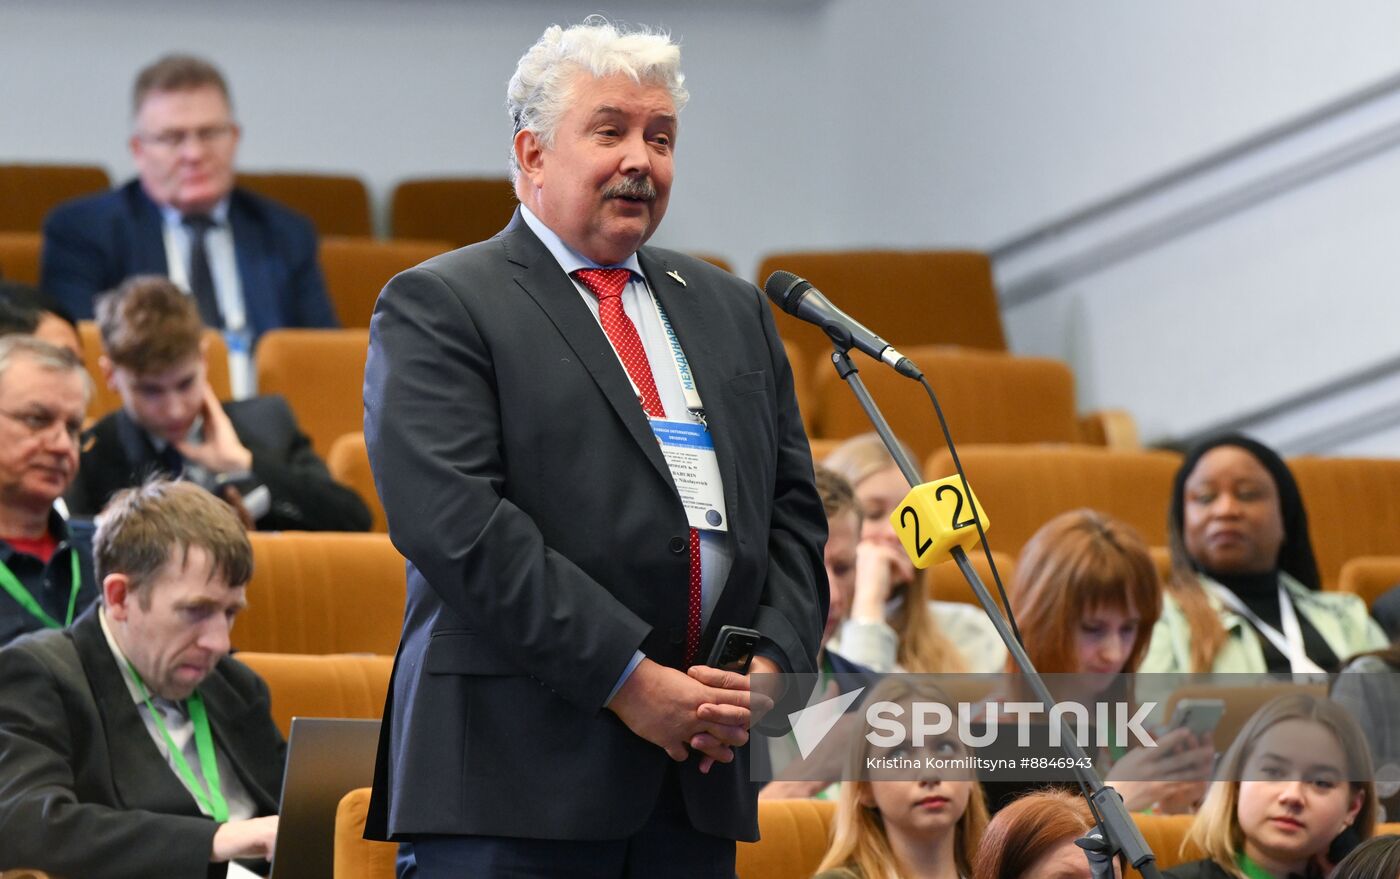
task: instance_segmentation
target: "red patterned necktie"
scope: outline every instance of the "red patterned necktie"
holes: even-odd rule
[[[581,269],[573,275],[598,298],[601,325],[638,392],[642,407],[650,418],[666,418],[646,353],[635,325],[624,310],[620,295],[631,278],[629,269]],[[689,535],[689,594],[687,619],[685,664],[690,666],[696,659],[700,643],[702,589],[700,548],[698,530],[691,527]]]

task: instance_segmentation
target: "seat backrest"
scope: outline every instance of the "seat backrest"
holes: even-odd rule
[[[235,657],[247,665],[267,683],[270,693],[272,718],[285,737],[290,734],[291,719],[296,716],[338,718],[358,718],[377,719],[382,717],[393,660],[391,656],[343,655],[321,655],[317,656],[248,652],[239,652]]]
[[[82,343],[84,364],[93,382],[94,393],[88,407],[87,416],[90,420],[95,421],[121,408],[122,402],[118,393],[107,386],[99,364],[103,351],[99,328],[94,321],[85,320],[78,323],[79,335]],[[219,400],[229,400],[232,396],[227,346],[221,333],[213,329],[206,329],[202,335],[206,348],[207,379]]]
[[[1183,851],[1182,846],[1193,819],[1193,815],[1159,815],[1134,812],[1132,818],[1155,856],[1158,869],[1166,869],[1203,858],[1204,854],[1197,845],[1190,845]]]
[[[931,566],[925,574],[931,579],[928,584],[928,598],[941,601],[957,601],[982,607],[975,594],[955,562],[950,560]],[[986,561],[985,555],[979,546],[967,554],[973,567],[999,607],[1002,606],[990,568]],[[993,559],[1003,585],[1008,589],[1015,570],[1015,557],[999,550],[993,550]]]
[[[922,368],[937,396],[956,443],[1076,443],[1079,437],[1073,377],[1067,366],[1060,361],[944,347],[916,347],[900,349]],[[864,357],[858,364],[862,379],[897,435],[921,461],[945,446],[933,407],[921,386]],[[871,431],[869,421],[851,391],[823,358],[815,374],[814,391],[815,403],[813,434],[824,438],[847,437]]]
[[[331,474],[336,481],[349,486],[362,498],[372,514],[371,532],[387,532],[387,521],[373,479],[363,433],[357,432],[341,436],[333,445],[325,461]]]
[[[993,548],[1015,557],[1034,533],[1056,515],[1085,506],[1111,515],[1134,527],[1148,546],[1161,546],[1167,543],[1166,522],[1172,479],[1181,461],[1178,454],[1160,451],[1130,452],[1091,447],[1023,445],[965,445],[958,449],[970,486],[991,523],[988,536]],[[954,474],[951,457],[945,449],[928,460],[924,478],[932,481]]]
[[[1288,464],[1298,483],[1307,512],[1311,539],[1324,588],[1337,589],[1343,564],[1350,559],[1362,556],[1400,555],[1400,459],[1298,457],[1289,459]]]
[[[401,629],[406,587],[405,561],[384,534],[328,532],[251,532],[250,536],[254,557],[254,575],[247,589],[248,608],[241,613],[231,636],[237,649],[291,654],[364,653],[391,655],[396,652]]]
[[[736,873],[740,879],[810,879],[828,848],[835,807],[834,802],[811,799],[764,799],[759,801],[759,821],[760,841],[755,843],[739,842],[736,849]]]
[[[989,258],[981,252],[867,250],[861,251],[795,252],[770,254],[762,261],[756,282],[761,289],[773,271],[784,270],[805,278],[834,301],[838,307],[897,347],[942,344],[1000,351],[1007,349]],[[774,309],[780,333],[804,349],[810,361],[825,360],[832,344],[820,329]]]
[[[258,388],[262,394],[280,394],[288,401],[303,431],[310,436],[315,450],[324,458],[340,435],[363,430],[363,378],[369,338],[367,329],[280,329],[267,332],[260,339],[255,354]]]
[[[810,387],[811,369],[805,355],[801,349],[790,344],[787,340],[783,340],[783,346],[792,372],[795,396],[799,407],[804,428],[810,434],[815,403]]]
[[[367,328],[378,296],[390,279],[401,272],[454,247],[450,242],[397,239],[386,240],[358,237],[323,237],[320,242],[320,260],[329,295],[342,326],[349,328]]]
[[[110,177],[103,167],[91,165],[39,164],[0,164],[0,231],[7,231],[36,233],[41,231],[43,220],[52,208],[63,202],[91,193],[111,189]]]
[[[373,231],[369,196],[365,184],[356,176],[287,172],[243,173],[237,174],[237,185],[278,202],[310,219],[320,235],[371,236]]]
[[[1366,601],[1369,609],[1379,597],[1400,584],[1400,556],[1363,556],[1348,560],[1343,566],[1339,576],[1337,588],[1343,591],[1358,595]]]
[[[372,790],[368,787],[350,791],[340,801],[336,813],[333,879],[394,879],[396,871],[397,844],[364,839],[364,829]]]
[[[398,238],[439,239],[452,242],[453,246],[462,246],[486,240],[502,230],[509,222],[518,203],[509,179],[502,177],[480,178],[446,177],[446,178],[404,180],[395,187],[392,198],[391,234]]]
[[[0,277],[7,281],[37,286],[39,281],[40,256],[42,248],[42,235],[37,232],[0,232]]]

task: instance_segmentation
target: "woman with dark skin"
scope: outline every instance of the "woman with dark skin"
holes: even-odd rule
[[[1388,642],[1359,597],[1339,592],[1322,592],[1300,492],[1285,463],[1274,451],[1247,437],[1231,433],[1204,442],[1188,452],[1174,482],[1169,519],[1172,574],[1164,598],[1163,611],[1140,672],[1182,672],[1313,673],[1337,670],[1342,661],[1354,654],[1383,647]]]

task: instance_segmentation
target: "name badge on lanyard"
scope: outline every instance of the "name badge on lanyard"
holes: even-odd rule
[[[665,334],[678,379],[692,422],[650,418],[650,426],[657,439],[686,512],[689,526],[701,530],[726,532],[728,528],[722,481],[713,442],[705,417],[703,405],[685,354],[682,350],[667,314],[653,293],[650,298]]]
[[[724,532],[728,530],[721,480],[712,437],[702,424],[652,418],[650,425],[657,438],[685,509],[689,525],[697,529]]]
[[[1264,621],[1249,609],[1240,598],[1223,585],[1212,583],[1213,591],[1226,607],[1249,621],[1259,633],[1271,643],[1289,661],[1291,672],[1295,674],[1323,674],[1324,670],[1313,661],[1306,653],[1301,627],[1294,605],[1281,582],[1278,587],[1278,597],[1283,633]]]

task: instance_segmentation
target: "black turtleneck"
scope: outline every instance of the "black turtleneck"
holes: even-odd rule
[[[1273,571],[1260,574],[1225,574],[1207,571],[1207,575],[1234,593],[1259,619],[1283,633],[1282,620],[1278,597],[1279,591],[1279,572]],[[1307,656],[1326,672],[1339,671],[1339,659],[1318,631],[1302,613],[1297,614]],[[1291,667],[1288,658],[1260,633],[1259,637],[1269,673],[1290,673]]]

